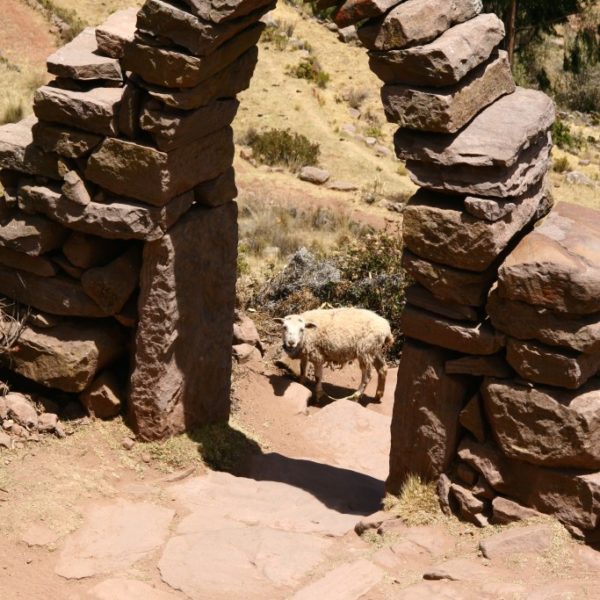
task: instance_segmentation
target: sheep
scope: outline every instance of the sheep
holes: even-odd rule
[[[362,375],[359,388],[345,399],[356,401],[361,399],[371,378],[371,367],[374,366],[378,375],[378,382],[375,400],[380,402],[385,389],[387,367],[384,357],[384,352],[394,341],[388,321],[369,310],[354,308],[344,308],[326,309],[322,308],[274,320],[283,325],[283,349],[289,357],[300,359],[301,374],[300,379],[302,383],[306,383],[306,371],[308,362],[313,364],[316,382],[315,396],[318,403],[325,395],[322,386],[323,368],[326,364],[340,367],[354,360],[358,360]]]

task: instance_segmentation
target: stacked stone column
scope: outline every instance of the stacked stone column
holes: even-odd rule
[[[257,60],[257,43],[264,26],[259,20],[273,5],[263,0],[224,2],[193,0],[177,5],[159,0],[148,0],[138,14],[134,9],[116,13],[97,29],[89,28],[48,59],[48,71],[55,79],[35,92],[34,117],[0,128],[0,176],[4,190],[0,228],[0,294],[32,308],[33,312],[7,362],[7,367],[49,388],[78,394],[99,417],[119,411],[118,398],[126,395],[131,424],[142,439],[156,439],[228,418],[237,239],[232,122],[239,104],[234,96],[248,86]]]

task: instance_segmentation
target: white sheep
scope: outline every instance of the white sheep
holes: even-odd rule
[[[316,382],[315,395],[317,402],[324,396],[322,385],[323,368],[326,364],[340,367],[357,359],[363,375],[358,390],[346,399],[353,400],[360,400],[371,378],[371,367],[375,368],[378,375],[378,384],[375,398],[378,402],[384,394],[387,370],[384,356],[384,352],[393,342],[390,326],[387,320],[368,310],[355,308],[337,308],[335,309],[317,309],[275,320],[283,325],[283,349],[292,358],[299,358],[301,362],[301,381],[306,383],[306,370],[308,362],[313,364]]]

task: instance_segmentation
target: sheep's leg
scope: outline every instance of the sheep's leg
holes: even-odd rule
[[[307,377],[306,376],[308,360],[306,357],[301,357],[300,362],[300,384],[305,385],[307,381]]]
[[[359,363],[361,370],[361,382],[358,390],[351,395],[346,398],[347,400],[354,401],[359,401],[363,396],[366,388],[371,379],[372,372],[371,371],[371,366],[370,362],[363,360],[359,359]]]
[[[387,366],[385,360],[381,356],[377,356],[374,360],[374,365],[378,376],[377,391],[376,389],[375,400],[377,401],[381,401],[385,390],[386,381],[387,373]]]
[[[323,363],[313,363],[315,376],[315,399],[318,404],[325,395],[323,389],[322,383],[323,375]]]

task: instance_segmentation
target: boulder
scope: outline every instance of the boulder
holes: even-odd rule
[[[205,57],[197,57],[182,53],[173,49],[147,45],[140,41],[127,43],[122,61],[123,67],[139,76],[148,83],[169,88],[194,88],[231,64],[247,50],[256,45],[264,28],[264,24],[258,23],[243,31],[233,39],[226,42],[209,55]]]
[[[418,284],[413,284],[405,290],[405,299],[407,303],[414,306],[454,320],[477,322],[481,320],[480,314],[472,307],[438,299],[430,291]]]
[[[119,107],[123,93],[123,88],[117,87],[95,87],[87,91],[68,90],[47,85],[39,88],[34,95],[33,108],[36,115],[40,120],[64,125],[103,135],[117,135],[117,119]]]
[[[533,219],[546,191],[542,184],[530,189],[524,196],[515,201],[516,209],[505,217],[493,223],[473,217],[463,210],[461,198],[446,195],[421,189],[410,199],[403,213],[403,237],[406,247],[415,254],[430,261],[470,271],[482,272],[490,268],[510,243]]]
[[[114,12],[100,25],[96,29],[96,38],[98,49],[98,53],[117,59],[122,58],[124,50],[125,44],[134,39],[138,9],[133,7]]]
[[[182,0],[190,9],[193,14],[201,19],[215,23],[221,23],[245,16],[257,10],[262,7],[271,5],[272,0]]]
[[[124,80],[119,61],[115,58],[103,56],[97,52],[98,46],[96,39],[96,30],[91,27],[87,27],[71,41],[60,48],[47,58],[47,71],[57,77],[87,82],[109,81],[119,84]]]
[[[40,433],[53,433],[60,426],[59,421],[57,414],[51,413],[44,413],[39,415],[37,428]]]
[[[420,45],[434,40],[454,25],[470,20],[479,14],[482,9],[482,0],[459,0],[441,3],[437,0],[408,0],[391,9],[383,18],[368,22],[358,29],[358,36],[363,45],[371,50],[391,50]]]
[[[466,354],[487,355],[495,354],[505,345],[505,338],[502,334],[498,334],[486,321],[474,324],[451,320],[408,305],[405,309],[402,316],[402,331],[405,336],[438,346]]]
[[[506,456],[540,466],[574,468],[592,470],[600,468],[600,380],[594,379],[583,388],[574,392],[541,386],[530,387],[506,380],[499,381],[490,379],[483,383],[482,390],[486,413],[495,438]]]
[[[0,264],[9,267],[19,270],[24,271],[43,277],[50,277],[56,275],[57,271],[51,260],[42,256],[33,256],[7,248],[0,247]]]
[[[458,505],[461,518],[474,524],[481,527],[487,525],[487,519],[482,515],[485,505],[483,501],[478,498],[468,489],[453,482],[450,488],[450,494],[456,501]]]
[[[59,254],[52,256],[52,262],[56,265],[69,276],[74,278],[80,280],[84,270],[71,264],[62,254]]]
[[[46,215],[71,229],[110,239],[135,239],[151,241],[159,238],[190,208],[194,201],[194,192],[190,191],[178,196],[162,207],[155,207],[117,197],[103,197],[105,201],[98,202],[94,201],[84,206],[68,199],[56,189],[43,186],[23,186],[19,192],[19,202],[24,206]]]
[[[11,123],[0,126],[0,169],[8,169],[14,171],[47,177],[51,179],[60,179],[58,164],[58,156],[54,154],[45,152],[34,144],[32,130],[37,121],[33,116],[16,123]]]
[[[24,325],[19,337],[18,344],[10,350],[10,368],[17,373],[42,385],[67,392],[79,392],[88,387],[98,372],[118,358],[124,351],[124,339],[117,324],[110,321],[76,321],[70,320],[56,324],[52,329],[41,329]]]
[[[137,15],[137,28],[143,32],[147,32],[155,36],[165,38],[177,45],[186,49],[196,56],[205,56],[210,54],[217,48],[259,20],[265,13],[273,8],[273,3],[265,2],[256,10],[241,18],[221,23],[216,23],[201,19],[187,11],[161,0],[147,0]]]
[[[524,521],[528,519],[537,518],[543,516],[538,511],[526,507],[507,498],[498,495],[492,502],[492,516],[491,523],[496,524],[505,525],[510,523]]]
[[[185,110],[191,110],[206,105],[219,98],[235,96],[239,93],[248,88],[258,59],[258,47],[252,47],[243,54],[236,60],[214,75],[195,87],[177,90],[148,84],[140,80],[135,80],[142,85],[152,97],[163,102],[168,106]]]
[[[472,196],[467,196],[464,200],[464,208],[467,213],[477,218],[493,223],[508,216],[516,207],[516,203],[511,199],[480,198]]]
[[[428,290],[438,299],[472,307],[482,306],[485,302],[488,291],[496,278],[496,268],[491,268],[481,273],[470,272],[430,262],[417,256],[405,249],[402,258],[402,266],[413,279]]]
[[[533,525],[531,526],[510,529],[494,535],[485,539],[480,542],[480,549],[484,557],[489,559],[493,559],[509,557],[513,558],[516,554],[530,553],[538,555],[542,554],[550,550],[553,544],[555,536],[555,531],[550,525]]]
[[[459,83],[447,88],[420,88],[403,85],[385,85],[381,91],[382,100],[388,122],[399,123],[403,128],[442,133],[456,133],[481,111],[503,95],[512,93],[516,90],[506,52],[502,51],[471,72]]]
[[[600,212],[589,208],[561,201],[534,231],[524,238],[505,260],[499,271],[498,292],[501,298],[547,308],[551,310],[578,315],[586,315],[600,311]]]
[[[312,166],[304,166],[300,171],[298,176],[301,180],[309,182],[315,184],[320,185],[326,183],[330,178],[330,174],[327,170]]]
[[[232,355],[236,360],[240,364],[244,364],[253,360],[260,360],[261,354],[259,350],[254,346],[250,344],[246,343],[241,343],[232,345]]]
[[[441,87],[454,85],[463,79],[468,73],[487,60],[492,54],[504,37],[505,31],[503,22],[494,14],[483,14],[450,29],[431,43],[402,50],[392,50],[385,52],[369,51],[371,69],[384,83],[398,83],[407,85]]]
[[[233,327],[233,344],[248,344],[252,346],[261,346],[260,336],[253,320],[245,314],[238,310],[235,310],[235,321]]]
[[[163,206],[175,197],[188,191],[203,182],[215,178],[232,165],[234,155],[233,134],[231,127],[226,127],[194,142],[168,153],[132,142],[114,138],[107,138],[89,160],[86,171],[86,177],[91,181],[116,194],[134,198],[155,206]]]
[[[416,474],[428,481],[438,478],[449,466],[455,455],[459,431],[459,415],[470,392],[468,378],[445,374],[444,364],[453,355],[446,350],[407,340],[404,344],[399,368],[391,430],[390,474],[386,483],[386,490],[392,494],[399,494],[406,478],[411,474]]]
[[[39,417],[30,397],[24,395],[16,392],[12,392],[7,394],[4,398],[7,410],[7,417],[16,423],[28,430],[35,430],[38,425]]]
[[[114,315],[120,312],[138,285],[140,275],[141,259],[138,245],[132,247],[115,259],[106,265],[88,269],[82,274],[81,283],[85,293],[89,296],[108,314]]]
[[[91,414],[100,419],[107,419],[115,417],[120,413],[122,404],[121,398],[122,396],[121,386],[117,377],[110,371],[104,371],[79,397],[81,402]]]
[[[68,233],[66,229],[59,224],[39,215],[27,215],[18,210],[14,210],[4,215],[0,220],[0,246],[32,256],[39,256],[61,247]]]
[[[86,206],[92,202],[91,197],[85,183],[79,174],[75,170],[67,172],[64,176],[64,182],[61,188],[63,195],[70,201],[79,205]]]
[[[384,14],[396,5],[403,0],[346,0],[339,8],[334,17],[335,24],[339,27],[346,27],[372,17],[377,17]]]
[[[139,319],[136,335],[133,371],[130,384],[129,413],[135,430],[142,439],[159,439],[209,423],[228,421],[230,402],[231,347],[233,328],[237,243],[237,209],[233,202],[217,208],[207,209],[198,206],[187,213],[163,238],[145,245],[139,297]]]
[[[600,472],[580,473],[570,470],[544,468],[521,461],[508,458],[491,445],[483,445],[466,438],[460,444],[458,453],[460,458],[483,475],[488,483],[497,491],[541,512],[553,515],[564,523],[585,530],[593,530],[598,526],[600,515]]]
[[[509,338],[507,345],[507,359],[510,364],[521,377],[531,382],[571,389],[578,389],[597,373],[600,368],[600,352],[589,354],[584,354],[569,350],[559,350],[534,341],[522,341]]]
[[[194,188],[194,195],[196,203],[204,206],[213,207],[219,206],[233,200],[237,197],[238,192],[235,180],[235,170],[231,167],[216,178],[200,184]]]
[[[486,439],[486,426],[484,417],[482,412],[481,399],[479,394],[475,394],[469,401],[460,413],[459,418],[460,424],[472,434],[480,443],[484,443]]]
[[[46,152],[55,153],[61,156],[69,158],[79,158],[86,157],[102,140],[102,136],[87,132],[74,129],[65,125],[57,125],[45,122],[36,122],[32,128],[33,142]]]
[[[448,361],[445,366],[446,372],[452,374],[463,374],[478,377],[511,378],[514,374],[503,355],[504,354],[498,354],[487,356],[466,356]]]
[[[123,250],[122,245],[111,240],[79,233],[72,233],[63,245],[62,251],[71,264],[82,269],[88,269],[106,264],[115,258]]]
[[[541,306],[535,306],[516,300],[508,300],[501,297],[498,289],[495,285],[489,293],[486,309],[495,328],[514,338],[525,340],[535,339],[552,346],[559,346],[590,354],[600,353],[600,314],[596,313],[588,315],[573,315],[559,314]]]
[[[154,101],[148,102],[141,113],[140,122],[141,128],[150,135],[159,149],[165,151],[169,151],[189,144],[231,124],[238,110],[239,102],[233,98],[217,100],[203,107],[190,111],[184,111],[166,108],[161,103]]]

